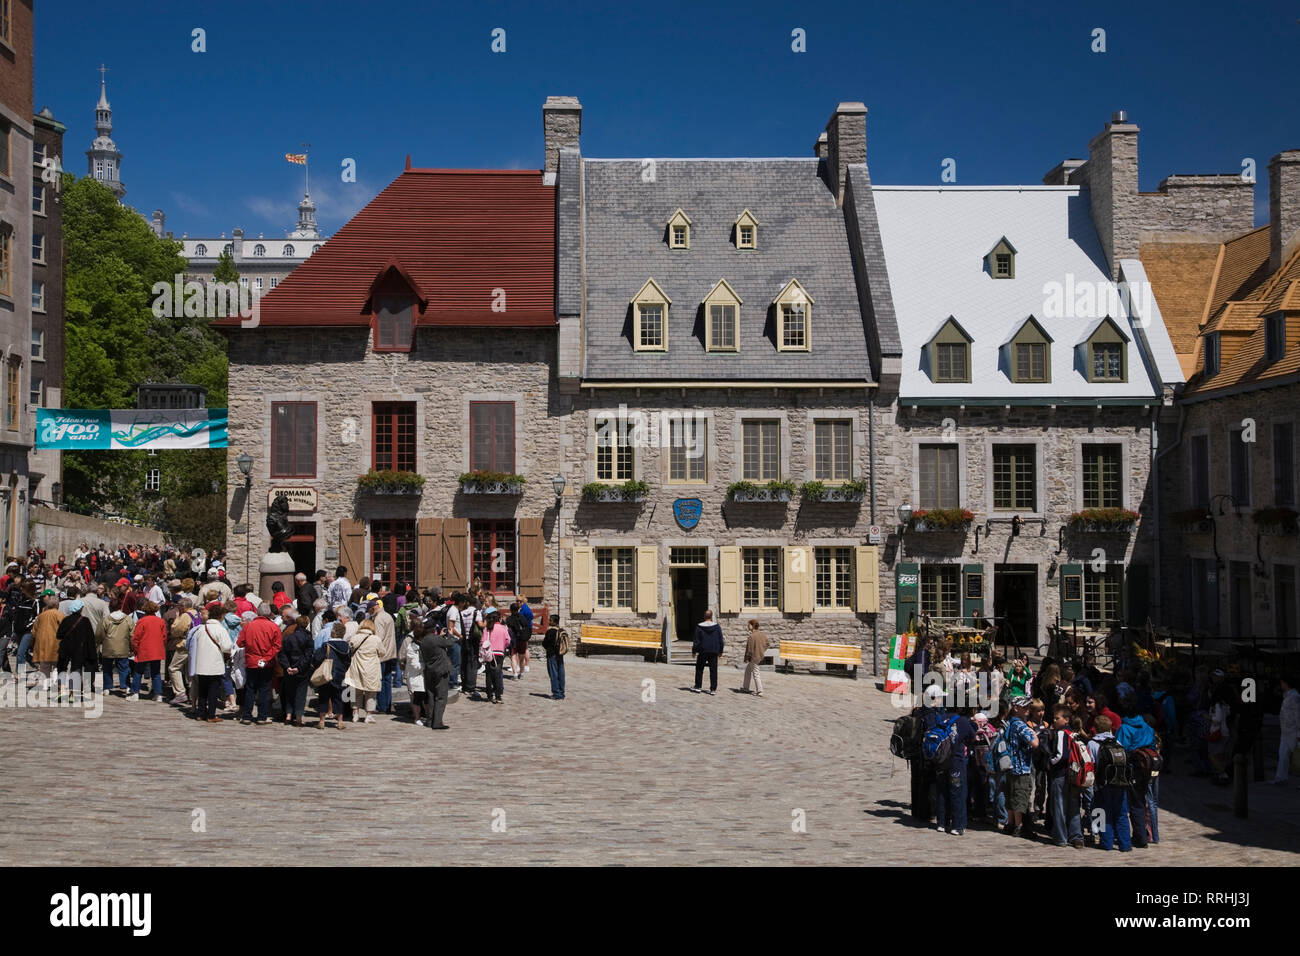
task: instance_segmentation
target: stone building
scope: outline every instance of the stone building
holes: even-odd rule
[[[879,548],[868,541],[874,519],[871,404],[897,380],[899,352],[866,165],[865,106],[842,102],[808,159],[606,160],[581,155],[577,101],[553,99],[546,105],[547,167],[557,166],[560,366],[567,494],[563,511],[564,580],[562,611],[569,621],[666,628],[671,651],[688,655],[693,627],[710,608],[731,638],[726,656],[740,660],[745,620],[754,617],[771,637],[853,643],[869,648],[880,638]]]
[[[323,247],[263,300],[259,326],[243,329],[238,318],[216,322],[230,340],[229,568],[236,581],[246,579],[269,543],[264,523],[268,502],[281,490],[289,497],[294,534],[288,543],[299,571],[344,564],[352,577],[463,588],[473,576],[500,594],[526,593],[539,603],[556,588],[545,584],[545,541],[553,533],[555,498],[550,479],[560,458],[555,397],[554,225],[555,188],[543,184],[541,171],[460,171],[413,169],[409,167]],[[358,479],[371,470],[422,475],[421,491],[389,482],[366,487]],[[470,471],[526,476],[527,482],[461,482]],[[237,467],[239,454],[253,457],[247,481]]]
[[[1162,303],[1170,303],[1169,320],[1187,344],[1192,371],[1182,396],[1179,420],[1162,447],[1160,487],[1168,542],[1162,571],[1166,624],[1204,640],[1252,638],[1293,642],[1300,634],[1297,626],[1300,541],[1296,528],[1296,419],[1300,401],[1300,176],[1300,150],[1280,152],[1269,164],[1270,221],[1266,226],[1241,232],[1221,243],[1144,243],[1142,253]]]
[[[5,556],[22,555],[27,549],[30,500],[29,459],[33,444],[33,416],[30,401],[32,331],[33,223],[33,58],[34,18],[32,0],[17,0],[8,4],[9,16],[0,19],[0,43],[6,55],[0,57],[0,175],[8,185],[0,191],[0,347],[3,351],[5,387],[3,420],[0,424],[0,502],[3,508],[1,534]]]
[[[34,407],[62,408],[64,381],[64,270],[61,197],[58,184],[42,177],[48,168],[55,173],[62,168],[64,124],[57,121],[47,108],[34,117],[35,136],[32,169],[32,244],[33,254],[31,303],[32,307],[30,401]],[[61,498],[62,469],[61,450],[33,450],[30,459],[31,496],[34,503],[58,506]]]

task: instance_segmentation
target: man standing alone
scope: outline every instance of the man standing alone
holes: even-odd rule
[[[759,623],[755,618],[748,621],[749,632],[747,646],[744,660],[746,664],[742,688],[744,692],[749,692],[751,676],[755,683],[754,695],[759,697],[763,697],[763,688],[759,668],[766,654],[767,648],[767,637],[759,629]]]
[[[708,666],[710,673],[710,689],[706,692],[712,695],[716,694],[718,659],[724,647],[724,641],[720,626],[713,621],[713,612],[709,610],[705,612],[703,621],[697,624],[693,638],[693,650],[696,656],[694,693],[701,692],[704,667]]]

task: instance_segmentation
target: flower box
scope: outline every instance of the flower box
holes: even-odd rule
[[[1285,507],[1267,507],[1256,509],[1252,516],[1261,534],[1284,535],[1296,534],[1300,527],[1297,523],[1297,519],[1300,515],[1296,510]]]
[[[974,519],[974,515],[970,510],[962,508],[919,510],[914,511],[909,526],[909,530],[920,532],[958,532],[965,535]]]
[[[1091,508],[1070,515],[1069,523],[1072,530],[1084,533],[1126,533],[1132,530],[1140,515],[1135,512],[1120,508]]]
[[[801,499],[806,503],[839,503],[862,502],[866,494],[866,483],[862,481],[851,481],[838,485],[827,485],[819,481],[810,481],[803,484],[799,490]]]
[[[521,475],[492,472],[466,472],[459,476],[459,491],[464,494],[497,495],[522,495],[526,479]]]
[[[599,503],[642,503],[648,498],[649,487],[645,482],[633,480],[618,484],[610,484],[599,482],[594,482],[583,486],[581,497],[584,502]]]
[[[358,493],[365,495],[392,496],[418,496],[422,494],[425,479],[417,473],[391,470],[377,471],[372,470],[358,478]]]
[[[728,488],[728,496],[733,502],[748,503],[774,503],[789,502],[796,489],[792,482],[774,481],[761,485],[751,482],[742,481],[734,483]]]

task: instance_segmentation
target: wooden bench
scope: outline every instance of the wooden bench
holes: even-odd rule
[[[787,673],[793,673],[793,662],[798,661],[851,666],[853,679],[857,679],[858,669],[862,663],[862,649],[855,645],[846,645],[812,642],[780,641],[778,665],[784,660]]]
[[[588,656],[583,647],[592,645],[622,647],[653,653],[655,661],[663,651],[662,631],[658,628],[621,627],[584,624],[580,627],[577,652],[580,656]]]

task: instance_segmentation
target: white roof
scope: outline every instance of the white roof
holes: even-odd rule
[[[1134,259],[1121,259],[1121,280],[1128,286],[1130,307],[1138,334],[1145,338],[1145,344],[1155,366],[1157,375],[1162,383],[1169,385],[1185,383],[1185,376],[1169,335],[1149,280],[1141,261]]]
[[[1154,398],[1158,391],[1144,347],[1147,340],[1135,334],[1120,286],[1110,280],[1104,254],[1091,218],[1088,195],[1075,186],[928,187],[872,186],[903,350],[900,399],[1045,399]],[[1129,338],[1128,383],[1091,383],[1085,375],[1083,350],[1077,346],[1109,314]],[[1004,346],[1031,314],[1052,338],[1050,382],[1042,384],[1020,384],[1010,381]],[[971,383],[936,383],[930,378],[923,348],[948,316],[953,316],[971,337]],[[984,259],[1003,236],[1016,250],[1013,279],[993,279]],[[1157,313],[1147,318],[1169,341]]]

